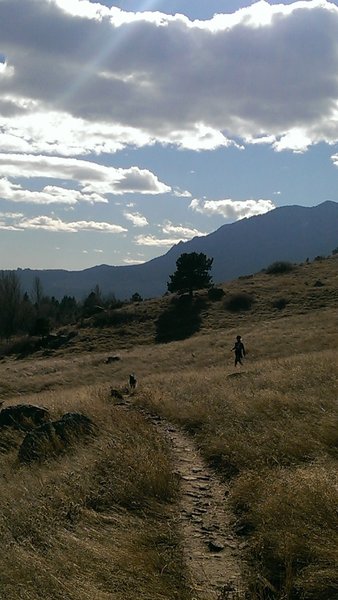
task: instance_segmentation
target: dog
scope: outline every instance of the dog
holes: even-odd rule
[[[137,381],[134,373],[129,375],[129,385],[131,389],[131,390],[135,390],[137,383]]]

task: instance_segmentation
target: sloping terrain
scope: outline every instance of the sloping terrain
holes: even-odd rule
[[[337,257],[297,266],[291,273],[279,274],[261,273],[222,285],[225,295],[215,302],[202,290],[188,307],[173,296],[132,304],[98,316],[73,327],[73,334],[63,346],[22,353],[10,354],[2,349],[0,394],[5,406],[21,403],[47,407],[54,418],[74,410],[90,417],[99,427],[100,435],[91,443],[79,443],[71,452],[41,464],[19,465],[17,451],[25,431],[0,432],[3,438],[0,527],[2,543],[0,574],[6,600],[70,599],[130,600],[154,598],[192,600],[196,589],[202,600],[238,598],[243,585],[250,600],[335,600],[338,592],[336,531],[337,527],[337,402],[338,360]],[[134,372],[138,383],[134,394],[129,395],[132,411],[123,411],[110,388],[126,395],[129,373]],[[242,334],[247,351],[244,367],[235,369],[231,350],[236,334]],[[250,307],[228,310],[228,298],[244,294],[254,297]],[[175,327],[175,318],[185,317],[183,337]],[[159,333],[170,337],[166,343],[157,341]],[[148,413],[157,417],[149,424]]]

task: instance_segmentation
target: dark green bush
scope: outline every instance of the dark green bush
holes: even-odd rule
[[[208,298],[212,301],[217,301],[222,299],[222,298],[225,294],[224,290],[222,288],[210,287],[208,291]]]
[[[287,261],[276,261],[268,266],[265,271],[268,274],[281,274],[290,272],[294,269],[294,265],[291,263]]]
[[[234,312],[238,312],[250,310],[255,300],[250,294],[244,293],[238,293],[228,296],[225,300],[224,305],[225,309]]]
[[[120,326],[128,324],[134,321],[140,321],[139,317],[133,313],[123,312],[107,311],[100,313],[96,314],[92,319],[92,325],[99,328],[102,327]]]
[[[272,303],[272,307],[277,309],[280,310],[284,309],[288,303],[288,300],[284,298],[277,298],[279,299],[275,299]]]

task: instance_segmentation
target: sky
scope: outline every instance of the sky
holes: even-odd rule
[[[139,264],[167,252],[176,243],[215,231],[219,226],[287,205],[315,206],[327,200],[338,201],[338,3],[324,0],[277,1],[225,0],[100,0],[0,0],[0,269],[30,268],[80,270],[100,264],[117,265]]]

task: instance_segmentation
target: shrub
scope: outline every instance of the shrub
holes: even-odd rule
[[[275,299],[272,303],[272,307],[277,309],[280,310],[284,309],[288,303],[288,300],[284,298],[277,298],[279,299]]]
[[[250,294],[244,293],[236,293],[238,294],[233,294],[226,298],[224,305],[226,309],[232,312],[239,312],[243,311],[250,310],[254,302],[254,298]]]
[[[294,269],[294,265],[291,263],[287,261],[276,261],[268,266],[265,271],[268,274],[281,274],[290,272]]]
[[[208,298],[212,301],[217,301],[221,299],[225,294],[224,290],[221,288],[211,287],[208,291]]]
[[[142,302],[143,300],[142,296],[137,292],[135,292],[131,297],[131,302]]]
[[[141,319],[136,314],[123,311],[107,311],[94,315],[92,319],[92,325],[99,328],[102,327],[118,327],[124,325],[129,324],[135,321],[139,321]]]

